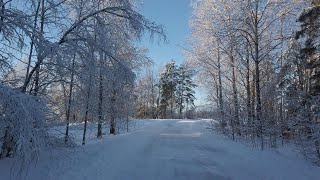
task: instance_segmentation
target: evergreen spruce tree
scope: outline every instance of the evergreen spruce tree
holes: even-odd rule
[[[320,39],[320,0],[311,0],[311,7],[305,9],[298,19],[299,22],[302,23],[301,30],[297,32],[296,39],[300,41],[302,46],[300,53],[300,57],[302,61],[302,72],[305,78],[301,81],[303,91],[301,99],[300,107],[304,112],[300,113],[304,118],[297,124],[302,134],[305,135],[307,141],[304,141],[315,145],[315,152],[320,159],[320,103],[319,105],[320,97],[320,47],[319,43]]]
[[[170,118],[173,118],[174,114],[174,105],[176,97],[175,96],[177,78],[175,62],[173,61],[172,61],[165,66],[165,70],[164,71],[161,75],[160,79],[160,83],[161,93],[160,91],[161,96],[160,105],[161,117],[164,118],[168,118],[168,106],[170,109]]]

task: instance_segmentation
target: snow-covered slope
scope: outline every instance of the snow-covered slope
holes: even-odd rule
[[[127,134],[106,137],[101,140],[90,139],[95,142],[85,146],[69,150],[54,149],[49,152],[43,152],[38,162],[33,166],[29,166],[29,172],[26,179],[35,180],[40,179],[51,180],[84,180],[88,179],[97,180],[114,180],[112,179],[125,180],[154,180],[168,180],[172,179],[182,180],[193,179],[197,180],[206,179],[210,180],[229,179],[252,180],[288,179],[292,180],[309,179],[320,179],[320,168],[311,165],[298,155],[294,153],[284,153],[285,151],[262,151],[254,149],[239,143],[234,142],[222,136],[210,132],[206,127],[205,121],[197,120],[148,120],[137,126],[137,130]],[[4,180],[8,178],[10,169],[8,165],[13,160],[7,159],[0,162],[0,179]]]

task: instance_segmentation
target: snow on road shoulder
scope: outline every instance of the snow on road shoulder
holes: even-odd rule
[[[207,129],[202,138],[203,142],[198,148],[208,150],[206,151],[201,151],[208,153],[208,158],[211,158],[219,164],[226,174],[229,174],[230,179],[264,179],[268,180],[273,179],[275,180],[282,179],[298,180],[303,179],[320,179],[320,167],[314,166],[298,153],[294,147],[287,146],[281,147],[275,150],[268,150],[262,151],[244,143],[235,142],[228,138],[216,132],[212,132],[212,130]]]
[[[128,135],[135,132],[140,131],[151,123],[150,120],[132,120],[128,122],[130,123],[129,124],[128,133],[125,126],[118,129],[117,133],[119,133],[116,135]],[[69,135],[70,137],[76,144],[81,145],[82,143],[83,132],[84,126],[84,122],[80,123],[71,123],[69,127]],[[86,140],[86,144],[91,144],[100,143],[99,139],[95,138],[97,137],[97,123],[88,123],[87,125]],[[58,125],[53,127],[49,129],[49,133],[54,136],[59,138],[63,138],[65,135],[66,125],[62,124],[63,125]],[[102,129],[103,134],[108,137],[109,128],[108,124],[103,124]]]
[[[130,132],[114,136],[109,136],[105,135],[103,139],[97,140],[95,137],[96,124],[89,125],[89,143],[85,146],[81,146],[71,149],[61,149],[57,148],[44,152],[37,163],[29,167],[28,174],[25,179],[29,180],[45,179],[49,180],[53,179],[66,180],[73,179],[82,180],[93,179],[98,180],[111,179],[146,179],[150,180],[171,179],[177,180],[194,179],[227,179],[244,180],[251,179],[268,180],[272,179],[276,180],[285,179],[296,180],[305,179],[307,180],[320,179],[320,168],[312,165],[291,148],[287,147],[276,151],[262,151],[250,147],[242,143],[235,142],[207,128],[209,122],[205,120],[134,120],[135,123],[130,125]],[[10,168],[8,164],[13,163],[11,159],[0,160],[0,179],[9,179],[9,175]],[[82,135],[82,124],[75,124],[70,127],[72,135]],[[63,132],[62,127],[55,130]]]

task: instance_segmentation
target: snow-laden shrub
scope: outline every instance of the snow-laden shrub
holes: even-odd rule
[[[45,144],[47,137],[47,131],[45,125],[46,116],[49,111],[46,105],[40,98],[28,95],[4,86],[0,84],[0,154],[0,158],[8,157],[9,156],[13,156],[22,163],[26,163],[30,161],[35,158],[38,153]]]

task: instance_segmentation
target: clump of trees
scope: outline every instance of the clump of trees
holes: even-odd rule
[[[186,64],[184,64],[177,66],[174,61],[170,61],[172,62],[167,63],[161,73],[159,78],[154,77],[154,74],[152,70],[147,72],[138,82],[137,89],[136,88],[138,102],[137,105],[137,111],[136,116],[140,118],[160,118],[164,119],[169,118],[191,118],[192,113],[191,113],[194,109],[195,92],[194,89],[196,86],[193,81],[193,77],[195,73],[192,69],[188,68]]]
[[[219,127],[233,138],[244,137],[251,140],[253,144],[263,149],[276,147],[292,138],[301,145],[306,155],[320,158],[319,143],[320,139],[319,96],[320,85],[319,66],[320,59],[319,46],[319,16],[320,5],[318,0],[307,1],[303,0],[276,0],[272,1],[252,0],[238,1],[205,0],[193,2],[194,11],[191,20],[192,37],[189,42],[191,48],[187,53],[188,61],[200,69],[199,77],[201,84],[205,86],[208,92],[208,100],[218,108],[213,118],[219,120]]]
[[[133,112],[133,97],[132,92],[134,88],[135,75],[134,70],[150,60],[146,56],[145,50],[139,48],[135,45],[147,32],[152,38],[156,33],[161,38],[165,39],[164,28],[148,20],[137,11],[136,4],[130,0],[93,0],[89,1],[83,0],[0,0],[0,124],[0,159],[11,155],[27,157],[39,150],[39,146],[48,144],[47,131],[52,121],[66,121],[66,127],[64,142],[70,142],[69,126],[71,121],[84,121],[83,145],[86,141],[86,130],[88,121],[97,123],[97,138],[103,137],[102,126],[107,125],[111,131],[107,133],[116,134],[120,123],[128,123],[128,118]]]

